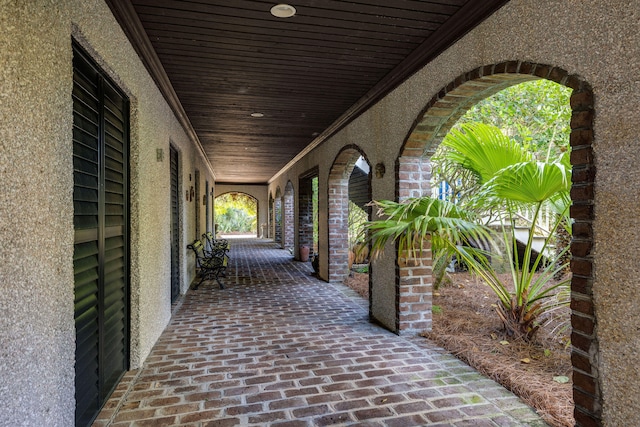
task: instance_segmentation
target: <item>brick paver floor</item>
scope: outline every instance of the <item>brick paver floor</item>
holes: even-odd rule
[[[196,291],[189,291],[176,308],[171,322],[161,336],[141,369],[127,373],[93,426],[274,426],[301,427],[339,425],[352,426],[545,426],[533,410],[504,388],[483,376],[423,338],[400,337],[368,322],[367,302],[344,286],[325,283],[312,276],[310,264],[294,261],[288,251],[280,249],[271,241],[253,239],[232,241],[230,264],[223,291],[215,283],[206,282]]]

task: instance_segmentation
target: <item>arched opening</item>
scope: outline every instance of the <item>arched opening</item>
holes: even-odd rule
[[[258,200],[249,194],[238,192],[229,192],[216,196],[214,206],[216,225],[216,232],[220,237],[249,236],[256,237],[258,230],[257,218],[258,210]]]
[[[357,187],[357,193],[352,193],[358,202],[366,199],[370,201],[371,197],[370,188],[370,166],[366,157],[357,146],[346,146],[337,156],[333,164],[329,175],[328,184],[329,254],[329,281],[342,283],[348,275],[351,266],[350,259],[350,230],[349,213],[361,208],[354,204],[350,211],[350,179],[354,171],[364,180],[364,184]],[[352,223],[351,232],[355,245],[357,238],[356,225]],[[366,219],[370,216],[367,208]]]
[[[591,88],[584,80],[563,70],[545,65],[513,61],[478,68],[462,75],[440,91],[424,108],[403,146],[397,161],[398,179],[397,189],[400,200],[430,194],[431,157],[442,140],[462,115],[477,102],[509,86],[535,79],[545,79],[567,86],[573,90],[570,100],[572,113],[570,138],[572,175],[571,206],[570,214],[573,221],[573,236],[571,242],[571,331],[573,376],[574,414],[577,425],[589,425],[599,422],[601,403],[596,360],[599,346],[594,333],[597,318],[593,312],[592,293],[590,286],[593,276],[591,249],[593,245],[592,223],[593,219],[593,187],[595,179],[595,170],[592,151],[594,106]],[[431,292],[415,295],[413,284],[421,274],[423,283],[432,283],[429,272],[419,273],[414,267],[398,263],[397,290],[398,322],[400,330],[416,330],[416,319],[423,320],[420,325],[431,322]]]

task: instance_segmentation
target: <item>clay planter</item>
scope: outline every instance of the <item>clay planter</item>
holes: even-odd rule
[[[308,262],[309,258],[310,250],[309,246],[303,245],[302,244],[299,248],[299,256],[301,261],[304,262]]]

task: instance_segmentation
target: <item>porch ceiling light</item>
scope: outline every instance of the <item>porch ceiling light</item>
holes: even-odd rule
[[[294,16],[296,13],[296,9],[292,6],[288,4],[278,4],[273,6],[270,11],[273,16],[280,18],[288,18]]]
[[[259,118],[264,117],[264,114],[260,112],[253,112],[255,113],[251,113],[250,116],[255,118]]]

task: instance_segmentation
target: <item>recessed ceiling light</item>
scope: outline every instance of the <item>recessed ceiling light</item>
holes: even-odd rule
[[[264,114],[259,112],[253,112],[255,113],[251,113],[250,116],[253,117],[257,118],[264,117]]]
[[[279,4],[272,7],[270,11],[273,16],[280,18],[286,18],[294,16],[296,13],[296,9],[292,6],[288,4]]]

